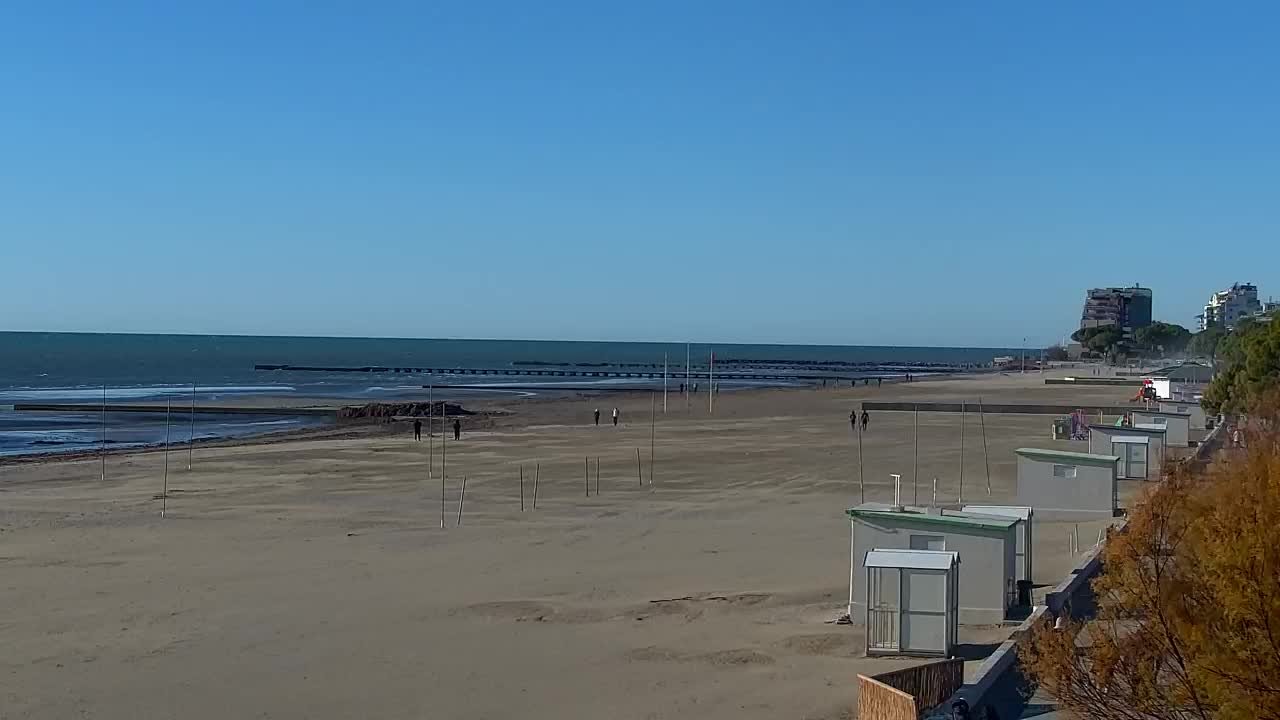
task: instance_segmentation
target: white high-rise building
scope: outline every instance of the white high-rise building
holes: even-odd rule
[[[1262,308],[1257,296],[1257,287],[1252,284],[1235,283],[1228,289],[1213,293],[1204,308],[1204,313],[1199,316],[1201,330],[1215,326],[1221,326],[1231,330],[1242,319],[1259,313]]]

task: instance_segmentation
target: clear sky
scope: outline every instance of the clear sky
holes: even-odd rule
[[[1086,287],[1137,283],[1154,288],[1156,318],[1189,324],[1210,291],[1242,280],[1280,298],[1280,5],[1273,2],[909,2],[698,0],[635,2],[122,2],[6,3],[0,23],[0,329],[942,345],[1018,345],[1024,336],[1046,343],[1075,328]]]

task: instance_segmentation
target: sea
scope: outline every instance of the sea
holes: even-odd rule
[[[468,376],[397,373],[396,368],[440,368],[610,370],[683,371],[687,356],[693,368],[706,368],[714,352],[716,367],[727,374],[738,370],[784,376],[767,380],[722,380],[721,389],[813,383],[787,375],[893,376],[910,371],[918,374],[990,364],[994,357],[1018,352],[1007,348],[985,348],[611,342],[131,334],[0,332],[0,456],[151,446],[169,442],[250,436],[297,429],[329,422],[310,415],[195,415],[180,410],[191,402],[228,404],[252,396],[325,398],[352,404],[422,397],[424,384],[435,386],[435,398],[464,401],[469,398],[660,387],[661,379],[592,377]],[[111,412],[111,404],[162,402],[172,400],[176,420],[166,425],[163,414]],[[23,404],[103,404],[107,405],[105,443],[103,412],[20,410]],[[362,372],[255,369],[261,364],[333,368],[373,368]]]

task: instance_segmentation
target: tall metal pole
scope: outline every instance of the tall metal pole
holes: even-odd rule
[[[918,404],[915,404],[913,411],[914,421],[913,444],[913,505],[918,505]]]
[[[983,404],[981,398],[979,398],[980,424],[982,437],[984,456],[984,466],[986,477],[987,496],[991,496],[991,481],[989,464],[988,447],[985,432],[985,417]]]
[[[1021,350],[1020,361],[1020,372],[1025,375],[1025,362],[1026,354],[1027,338],[1024,336]]]
[[[686,410],[688,411],[690,407],[691,401],[692,384],[690,376],[691,343],[686,343],[686,359],[685,388]]]
[[[195,421],[196,391],[197,387],[195,382],[193,382],[192,389],[190,426],[188,463],[187,470],[190,471],[192,467]]]
[[[663,380],[664,416],[667,412],[668,406],[668,353],[664,352],[664,369]]]
[[[101,446],[100,450],[101,460],[100,480],[105,481],[106,448],[107,434],[107,386],[104,382],[103,389],[102,416],[101,421]]]
[[[166,514],[167,508],[167,484],[169,461],[170,437],[171,399],[166,399],[166,427],[165,438],[164,461],[163,483],[162,492],[162,517]]]

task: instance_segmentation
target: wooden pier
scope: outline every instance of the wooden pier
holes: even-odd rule
[[[319,416],[333,417],[337,413],[337,408],[295,407],[257,407],[201,406],[197,405],[194,410],[197,415],[207,414],[230,415]],[[104,407],[101,403],[27,403],[12,405],[14,412],[66,412],[101,413]],[[173,405],[168,410],[164,404],[119,404],[107,403],[106,410],[111,413],[140,413],[163,414],[169,411],[175,417],[187,417],[192,413],[191,405]]]
[[[271,371],[345,373],[389,373],[452,376],[564,377],[626,379],[662,379],[665,375],[660,371],[572,369],[556,368],[446,368],[371,366],[349,367],[305,366],[278,364],[256,364],[254,370]],[[856,376],[806,373],[802,374],[721,371],[714,371],[714,381],[796,381],[811,382],[830,381],[841,382],[874,379],[874,375]],[[667,378],[678,382],[703,381],[712,377],[708,370],[691,370],[687,375],[682,369],[678,371],[673,370],[665,374]]]

